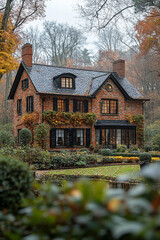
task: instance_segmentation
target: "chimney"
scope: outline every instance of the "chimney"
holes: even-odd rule
[[[22,51],[22,61],[24,61],[24,63],[25,63],[27,67],[32,67],[32,45],[28,43],[27,42],[24,46],[23,44]]]
[[[118,75],[124,77],[125,77],[125,60],[123,60],[119,59],[119,60],[113,62],[113,72],[117,72]]]

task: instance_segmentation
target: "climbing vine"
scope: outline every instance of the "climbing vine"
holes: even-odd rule
[[[57,126],[72,125],[76,127],[76,126],[80,126],[83,124],[90,125],[94,124],[97,120],[97,117],[95,113],[79,113],[63,112],[49,111],[45,111],[43,114],[44,119],[45,121],[53,126]]]
[[[129,121],[129,123],[136,125],[137,129],[136,127],[137,138],[139,142],[139,145],[142,147],[144,143],[144,119],[143,115],[127,115],[126,118],[127,121]]]

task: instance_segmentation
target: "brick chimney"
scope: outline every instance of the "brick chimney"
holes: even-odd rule
[[[119,75],[123,77],[125,77],[125,60],[123,60],[119,59],[119,60],[113,62],[113,72],[117,72],[118,74]]]
[[[32,45],[28,43],[27,42],[24,46],[23,44],[22,51],[22,61],[24,61],[27,67],[32,67]]]

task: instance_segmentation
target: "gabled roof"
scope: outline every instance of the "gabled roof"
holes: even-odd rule
[[[137,90],[126,78],[118,76],[118,74],[111,72],[106,72],[90,70],[78,69],[61,67],[46,65],[37,64],[33,64],[31,68],[27,67],[22,61],[19,68],[14,82],[9,95],[8,99],[13,99],[15,92],[24,69],[26,70],[38,94],[54,94],[73,95],[90,97],[94,97],[101,87],[107,80],[111,78],[127,99],[143,99],[143,97]],[[55,76],[59,76],[66,73],[70,73],[76,76],[75,83],[75,89],[64,89],[58,88],[54,80]]]

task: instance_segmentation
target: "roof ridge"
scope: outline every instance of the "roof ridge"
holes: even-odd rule
[[[33,65],[37,65],[50,67],[61,68],[69,69],[78,70],[88,71],[99,72],[107,74],[108,73],[112,73],[108,71],[103,71],[90,69],[78,68],[72,68],[68,67],[56,66],[52,65],[42,64],[33,63]]]

